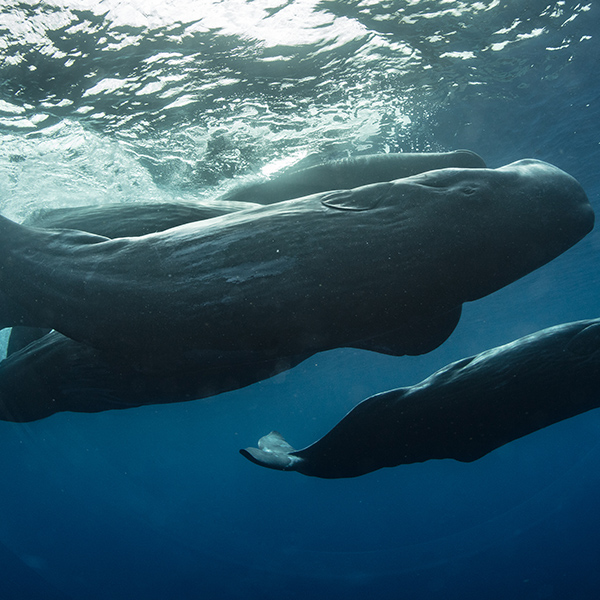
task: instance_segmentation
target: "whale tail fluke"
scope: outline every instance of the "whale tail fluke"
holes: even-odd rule
[[[292,471],[298,470],[299,464],[303,461],[300,457],[293,455],[296,451],[283,437],[278,431],[272,431],[258,440],[258,448],[248,448],[240,450],[240,453],[249,460],[261,466],[277,470]]]

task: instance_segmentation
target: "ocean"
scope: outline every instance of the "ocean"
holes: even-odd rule
[[[440,348],[422,356],[395,357],[347,348],[317,354],[288,371],[245,388],[196,401],[90,414],[62,413],[32,423],[0,423],[0,599],[134,600],[366,598],[386,600],[547,599],[592,600],[600,588],[600,411],[588,412],[507,444],[472,464],[443,459],[381,470],[353,479],[323,480],[258,468],[237,453],[274,428],[297,448],[315,441],[362,399],[384,390],[415,384],[444,365],[557,323],[600,317],[599,236],[597,229],[554,261],[501,290],[465,306],[458,328]],[[598,211],[600,148],[600,5],[568,0],[78,0],[0,0],[0,213],[20,222],[39,209],[111,203],[194,201],[216,198],[240,183],[276,174],[294,165],[368,154],[473,150],[493,168],[527,157],[548,161],[577,178]]]

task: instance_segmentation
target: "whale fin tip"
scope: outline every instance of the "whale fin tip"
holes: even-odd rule
[[[250,447],[239,451],[243,456],[252,462],[261,466],[277,470],[296,470],[297,463],[302,461],[302,459],[292,454],[296,451],[283,437],[278,431],[272,431],[258,440],[258,448]]]

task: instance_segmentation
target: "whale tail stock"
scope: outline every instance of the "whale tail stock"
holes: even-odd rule
[[[0,329],[20,325],[49,328],[53,327],[48,315],[44,299],[47,295],[53,270],[68,258],[73,249],[85,244],[92,244],[109,240],[106,237],[76,230],[62,229],[43,229],[20,224],[0,215]]]
[[[12,286],[10,273],[13,269],[13,251],[21,244],[16,240],[20,239],[19,233],[20,225],[1,215],[0,216],[0,329],[14,325],[19,325],[27,322],[28,318],[24,309],[18,302],[13,299],[10,290]]]
[[[27,310],[18,299],[19,291],[22,287],[21,282],[24,276],[24,266],[19,256],[26,256],[34,252],[36,244],[30,239],[28,228],[0,215],[0,329],[20,325],[29,325],[35,319]]]

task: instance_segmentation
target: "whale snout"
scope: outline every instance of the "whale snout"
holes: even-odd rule
[[[573,177],[559,168],[546,162],[534,159],[522,159],[497,170],[512,172],[518,176],[518,183],[523,189],[523,195],[527,195],[529,202],[539,203],[541,225],[558,221],[562,223],[561,231],[570,230],[577,241],[586,235],[593,229],[595,221],[595,215],[586,193],[580,183]]]
[[[412,186],[414,201],[413,221],[421,224],[422,238],[443,267],[438,273],[441,278],[450,277],[468,300],[476,300],[546,264],[574,245],[591,231],[594,225],[594,213],[584,190],[577,180],[557,167],[536,159],[524,159],[496,169],[443,169],[405,180]]]

